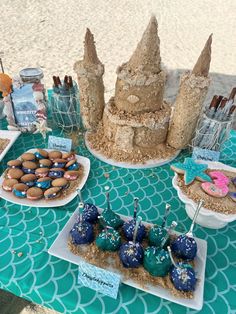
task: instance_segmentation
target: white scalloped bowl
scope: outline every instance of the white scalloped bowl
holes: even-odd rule
[[[215,229],[219,229],[225,227],[229,223],[236,220],[236,214],[231,214],[227,215],[216,212],[203,207],[200,211],[195,222],[204,227]],[[176,173],[172,180],[173,187],[176,189],[179,198],[185,205],[186,213],[192,220],[198,203],[195,202],[182,192],[181,188],[177,184],[177,175]],[[227,170],[225,171],[235,172],[236,177],[236,168],[231,167],[219,162],[203,161],[198,160],[197,163],[202,163],[207,164],[210,169]]]

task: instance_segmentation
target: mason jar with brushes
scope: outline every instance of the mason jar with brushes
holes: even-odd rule
[[[62,82],[59,76],[53,76],[53,92],[51,96],[50,108],[52,115],[53,122],[56,127],[60,129],[64,132],[66,136],[72,138],[73,145],[76,146],[80,129],[79,99],[79,93],[77,85],[72,79],[72,77],[65,75],[64,79]]]
[[[215,156],[214,160],[218,160],[220,155],[220,151],[225,141],[229,138],[229,134],[232,127],[232,123],[234,119],[236,110],[235,98],[236,92],[236,87],[232,89],[232,90],[228,99],[226,97],[215,95],[212,100],[209,106],[205,110],[198,122],[197,128],[192,142],[193,150],[193,155],[196,159],[196,151],[200,155],[205,153],[205,158],[202,159],[211,160]],[[209,159],[206,157],[209,156]]]

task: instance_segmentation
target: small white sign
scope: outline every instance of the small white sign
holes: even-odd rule
[[[203,149],[199,147],[194,147],[192,155],[192,158],[196,160],[216,161],[219,161],[220,156],[220,152],[210,150],[206,149]]]
[[[121,278],[118,274],[108,271],[85,262],[81,262],[79,266],[78,283],[97,291],[113,298],[116,299],[117,297],[118,292]]]
[[[50,149],[59,150],[63,151],[70,152],[72,148],[72,140],[67,138],[57,137],[53,136],[49,136],[48,143],[48,148]]]

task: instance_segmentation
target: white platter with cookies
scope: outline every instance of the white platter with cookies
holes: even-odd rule
[[[40,199],[35,201],[27,199],[28,198],[19,198],[15,196],[12,192],[8,192],[6,191],[2,188],[2,184],[5,178],[5,174],[4,172],[0,178],[0,197],[10,202],[21,205],[33,207],[57,207],[66,205],[68,203],[76,197],[77,195],[76,189],[82,189],[86,182],[88,178],[90,170],[90,160],[87,158],[79,155],[75,155],[77,161],[83,168],[83,172],[79,180],[75,190],[68,194],[69,195],[61,196],[60,198],[50,199],[52,200]],[[31,149],[24,153],[34,153],[38,150],[36,149]],[[49,152],[54,150],[51,149],[43,149]],[[61,151],[63,152],[61,153],[67,153],[65,152]],[[20,159],[20,155],[19,158],[17,159]]]
[[[219,229],[225,227],[227,224],[236,220],[236,214],[226,214],[211,210],[207,208],[202,207],[200,211],[196,220],[196,223],[204,227],[215,229]],[[192,219],[194,215],[195,211],[197,207],[197,202],[190,198],[185,194],[181,188],[178,183],[178,174],[175,173],[175,175],[172,180],[173,187],[175,188],[178,194],[179,199],[185,204],[185,209],[188,216]],[[200,161],[199,159],[198,163],[204,164],[208,164],[208,169],[221,170],[235,173],[236,178],[236,168],[231,167],[220,162],[206,161]],[[215,198],[216,203],[217,202],[218,198]],[[235,205],[236,207],[236,202]]]

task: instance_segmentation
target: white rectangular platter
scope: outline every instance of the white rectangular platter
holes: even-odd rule
[[[61,199],[56,199],[48,201],[44,199],[33,201],[23,198],[21,199],[14,196],[11,192],[7,192],[2,189],[2,183],[4,179],[4,175],[3,174],[0,178],[0,197],[10,202],[21,205],[33,207],[56,207],[63,206],[70,202],[72,200],[77,196],[77,191],[73,192],[65,197]],[[90,170],[90,160],[87,158],[79,155],[75,155],[77,160],[84,168],[83,176],[77,188],[82,189],[86,182],[88,178]],[[35,153],[36,149],[31,149],[26,152]],[[52,149],[46,149],[44,150],[51,151],[53,150]]]
[[[9,139],[10,141],[3,151],[0,155],[0,161],[2,160],[9,150],[19,136],[20,136],[21,132],[19,131],[12,131],[4,130],[0,130],[0,138],[5,139]]]
[[[197,274],[198,281],[196,289],[194,293],[193,299],[178,298],[171,294],[170,291],[159,286],[155,286],[151,285],[145,288],[141,286],[136,282],[132,281],[132,279],[127,280],[123,280],[122,282],[132,287],[142,290],[146,292],[178,304],[191,308],[198,310],[202,309],[203,303],[203,298],[205,275],[205,268],[207,253],[207,242],[204,240],[195,237],[198,247],[198,251],[197,255],[195,259],[195,270]],[[70,230],[71,230],[76,220],[77,213],[75,211],[69,220],[57,237],[52,245],[48,251],[49,254],[78,265],[80,264],[80,261],[85,261],[81,257],[72,253],[69,249],[67,244]],[[120,215],[120,216],[124,221],[130,218],[126,216]],[[144,222],[145,225],[151,225],[153,224],[146,223]],[[114,272],[119,273],[115,269]],[[109,271],[113,271],[110,268]],[[99,210],[100,212],[103,210]]]

